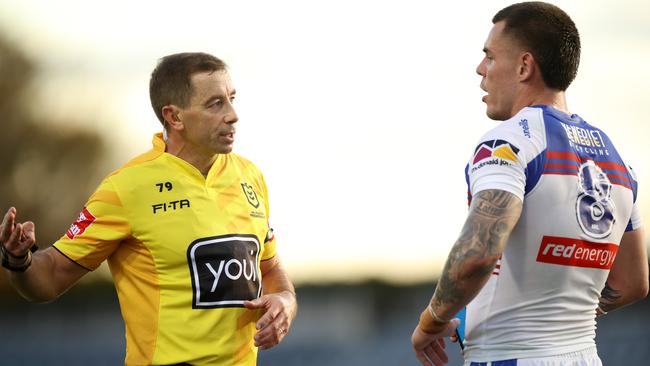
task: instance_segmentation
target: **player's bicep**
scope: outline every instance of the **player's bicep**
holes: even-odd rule
[[[523,203],[519,197],[511,192],[499,189],[488,189],[479,192],[473,197],[469,214],[459,241],[466,241],[473,242],[480,246],[485,250],[487,255],[500,255],[503,251],[508,238],[519,218],[521,214]]]

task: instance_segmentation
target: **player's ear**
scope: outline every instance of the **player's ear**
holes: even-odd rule
[[[525,52],[520,56],[519,63],[519,80],[523,82],[524,81],[529,81],[534,75],[536,71],[536,62],[533,56],[530,52]]]
[[[181,109],[174,105],[170,104],[162,107],[162,115],[166,123],[170,129],[177,130],[183,130],[184,126],[183,122],[179,116]]]

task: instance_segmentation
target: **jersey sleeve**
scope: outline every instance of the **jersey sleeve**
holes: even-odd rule
[[[509,120],[505,121],[484,135],[474,150],[469,162],[466,173],[470,198],[481,191],[491,189],[503,190],[513,194],[523,201],[528,189],[534,186],[533,179],[540,170],[536,163],[544,150],[546,137],[540,110],[533,108],[526,108]]]
[[[523,158],[520,154],[521,150],[517,142],[506,129],[501,128],[496,130],[491,131],[483,137],[475,149],[472,157],[468,166],[469,190],[472,197],[482,190],[495,189],[507,191],[517,196],[523,201],[525,190],[526,179]]]
[[[633,204],[632,213],[632,214],[625,231],[627,232],[636,230],[642,227],[642,222],[638,205],[638,201]]]
[[[53,246],[64,255],[88,270],[94,270],[115,251],[121,241],[130,236],[130,227],[121,201],[109,177],[105,179],[91,196],[75,222],[71,224],[69,229]]]
[[[264,249],[263,254],[261,260],[268,260],[276,255],[276,241],[273,229],[270,223],[270,215],[268,195],[268,190],[263,176],[260,172],[259,178],[262,194],[264,198],[265,213],[267,218],[267,233],[263,245]]]
[[[642,222],[640,214],[638,195],[638,184],[637,177],[634,171],[631,166],[627,165],[627,169],[629,174],[631,185],[633,192],[633,198],[634,202],[630,219],[626,228],[626,232],[629,231],[633,231],[638,229],[642,226]]]

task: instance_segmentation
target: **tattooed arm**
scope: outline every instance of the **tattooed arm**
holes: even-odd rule
[[[451,250],[429,307],[422,312],[419,323],[412,335],[412,344],[417,357],[423,365],[444,365],[448,360],[445,352],[442,337],[451,335],[458,324],[456,320],[450,322],[454,315],[472,300],[486,283],[505,248],[507,240],[521,214],[523,202],[513,194],[502,190],[492,189],[478,192],[472,199],[469,213],[459,238]]]
[[[644,298],[648,293],[648,261],[646,247],[644,241],[644,231],[642,228],[637,230],[626,232],[623,236],[614,262],[609,274],[608,278],[602,291],[597,310],[597,315],[603,315],[608,312]]]
[[[445,352],[442,337],[451,335],[458,324],[456,320],[450,322],[454,315],[475,297],[489,278],[497,262],[504,250],[509,236],[521,214],[523,202],[513,194],[502,190],[493,189],[478,192],[473,198],[468,216],[460,235],[449,255],[430,305],[421,315],[419,323],[412,335],[412,344],[417,357],[423,365],[444,365],[448,360]]]
[[[473,197],[469,214],[459,237],[451,251],[446,263],[431,303],[431,309],[440,320],[449,320],[477,295],[489,278],[498,260],[502,254],[509,236],[520,216],[522,208],[522,201],[513,194],[502,190],[491,189],[480,192]]]

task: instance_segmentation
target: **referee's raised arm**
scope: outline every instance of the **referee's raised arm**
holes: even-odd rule
[[[33,302],[45,302],[52,301],[67,290],[89,271],[67,258],[55,249],[51,247],[36,252],[35,224],[31,221],[17,222],[17,209],[11,206],[4,216],[0,230],[0,240],[2,256],[2,263],[11,285],[16,289],[18,293],[26,299]]]

